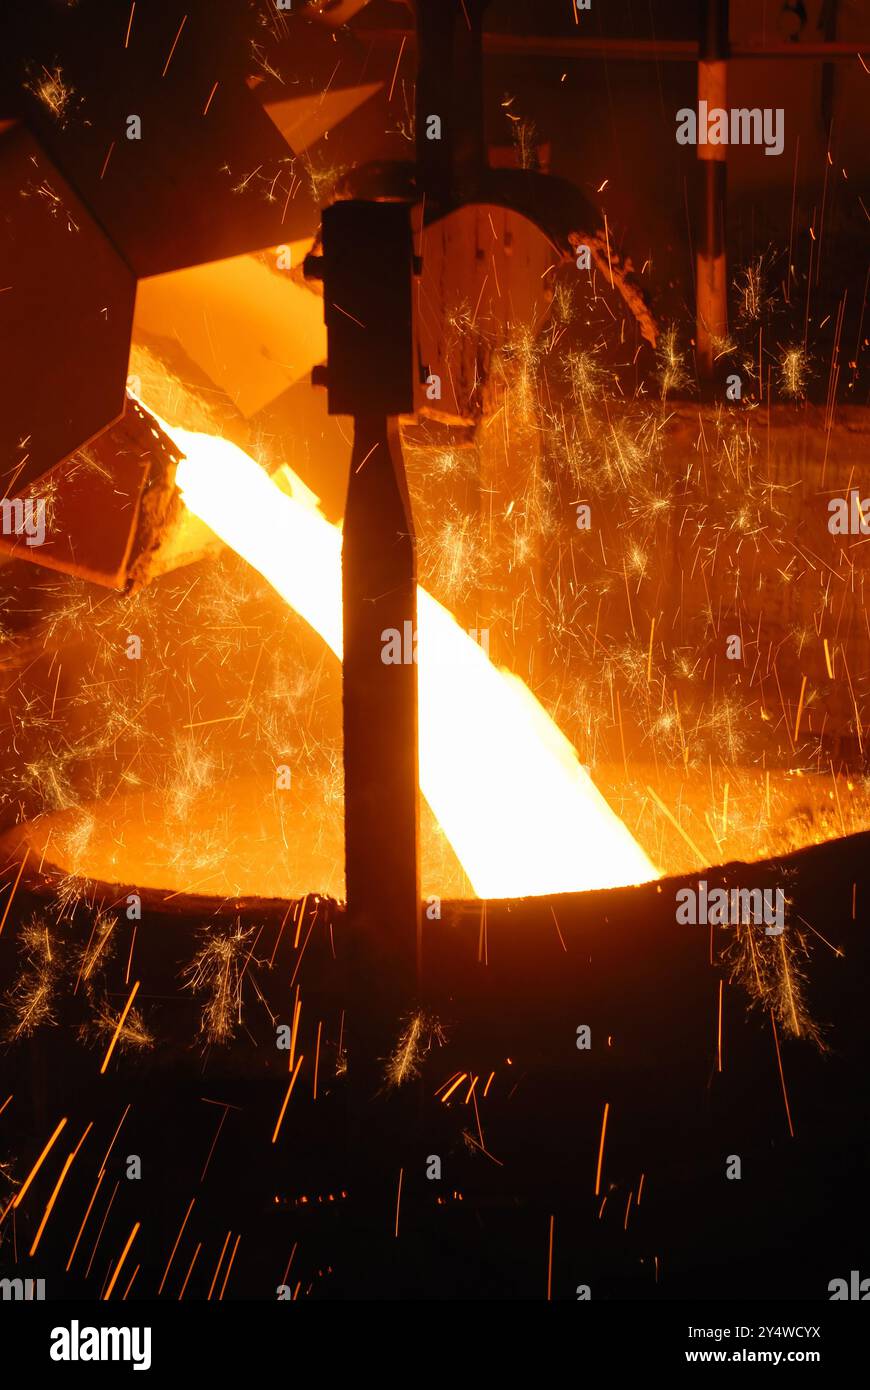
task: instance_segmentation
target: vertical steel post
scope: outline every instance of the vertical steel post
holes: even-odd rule
[[[422,1173],[417,1125],[418,1095],[415,1086],[389,1087],[386,1072],[408,1016],[419,1004],[421,930],[416,633],[416,548],[396,416],[413,411],[412,279],[415,267],[409,205],[348,200],[335,203],[322,213],[323,257],[310,259],[306,270],[323,278],[328,359],[325,373],[329,413],[351,415],[354,432],[343,533],[343,710],[345,799],[346,923],[340,946],[347,994],[348,1140],[359,1243],[338,1274],[339,1286],[356,1298],[372,1285],[372,1268],[385,1270],[388,1286],[401,1284],[400,1250],[392,1231],[391,1214],[398,1211],[397,1183],[403,1183],[403,1220],[410,1225]]]
[[[707,113],[715,107],[727,109],[727,63],[729,48],[729,0],[700,0],[700,19],[698,81],[698,136],[697,151],[702,173],[701,215],[696,264],[696,350],[699,377],[703,383],[709,383],[714,375],[715,342],[727,333],[727,275],[725,233],[727,144],[708,144],[700,138],[702,125],[706,126]]]
[[[344,526],[343,555],[343,705],[347,914],[351,951],[364,951],[367,974],[359,989],[367,999],[366,1009],[397,1028],[398,1018],[419,996],[420,919],[417,670],[415,659],[417,621],[415,544],[397,424],[384,416],[356,415]],[[403,661],[386,663],[390,633],[396,633]]]
[[[482,33],[482,16],[490,0],[417,0],[418,65],[416,95],[416,144],[418,185],[429,206],[472,201],[488,161],[484,125]],[[433,115],[440,119],[440,138],[434,138],[428,123]]]
[[[386,1050],[398,1034],[399,1018],[418,1000],[421,917],[418,841],[419,817],[416,636],[416,548],[396,417],[413,410],[412,280],[415,267],[409,205],[349,200],[328,206],[322,217],[323,255],[307,259],[306,271],[323,279],[328,361],[316,377],[327,385],[329,413],[353,416],[354,434],[343,536],[343,702],[347,924],[346,952],[354,987],[355,1074],[358,1079],[369,1070],[372,1090]],[[397,634],[406,660],[389,661],[391,632]]]

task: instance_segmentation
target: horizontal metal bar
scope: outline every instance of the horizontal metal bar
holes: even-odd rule
[[[698,62],[699,45],[695,40],[673,40],[548,37],[486,32],[482,35],[484,52],[488,54],[583,60],[605,57],[621,61],[651,61]],[[870,56],[870,38],[865,46],[849,42],[791,43],[763,46],[732,43],[729,53],[730,61],[761,60],[778,61],[783,60],[844,61],[858,58],[866,51]],[[360,25],[352,30],[359,38],[382,46],[415,47],[416,36],[411,30],[371,28]]]

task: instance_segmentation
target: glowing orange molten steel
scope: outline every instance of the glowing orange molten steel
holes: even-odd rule
[[[442,605],[421,588],[418,592],[419,747],[421,789],[479,896],[489,898],[594,889],[643,882],[660,874],[596,788],[570,744],[521,680],[495,666]],[[293,495],[282,490],[255,461],[227,440],[171,426],[155,417],[185,456],[178,466],[177,483],[188,508],[259,573],[314,628],[340,660],[342,652],[341,531],[322,516],[314,497],[288,469],[282,470]]]

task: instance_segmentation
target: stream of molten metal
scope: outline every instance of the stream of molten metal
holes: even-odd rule
[[[580,764],[574,749],[520,678],[494,666],[482,649],[430,594],[418,588],[419,763],[421,789],[477,893],[484,899],[611,887],[649,881],[660,874]],[[187,507],[227,545],[245,559],[322,638],[340,660],[342,653],[341,529],[323,517],[313,496],[288,468],[283,470],[293,494],[283,491],[256,462],[229,440],[170,426],[151,412],[185,457],[179,462],[176,481]]]

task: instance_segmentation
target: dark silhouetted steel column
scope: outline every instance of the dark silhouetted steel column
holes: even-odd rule
[[[416,95],[416,140],[418,185],[428,204],[442,205],[470,200],[475,196],[487,159],[484,125],[483,90],[482,19],[489,0],[417,0],[418,65]],[[433,138],[428,122],[435,115],[441,122],[440,138]]]
[[[353,1073],[362,1090],[370,1095],[383,1077],[383,1059],[395,1044],[402,1017],[418,1002],[421,913],[418,855],[419,811],[416,662],[384,660],[392,630],[411,658],[416,636],[416,549],[396,417],[413,410],[412,280],[415,268],[409,204],[346,200],[324,209],[322,223],[323,257],[308,257],[305,272],[323,279],[328,361],[316,376],[328,386],[328,412],[353,416],[354,436],[343,536],[343,697],[347,938],[344,947],[353,994]]]
[[[702,166],[702,199],[696,270],[696,333],[698,373],[703,383],[713,378],[716,339],[724,338],[727,330],[727,274],[725,236],[726,172],[727,145],[701,142],[701,126],[706,124],[706,113],[715,107],[727,109],[727,74],[729,15],[729,0],[701,0],[698,75],[698,136],[697,153]]]
[[[364,947],[368,979],[359,982],[360,992],[393,1024],[419,995],[420,888],[418,861],[418,768],[417,663],[384,663],[386,635],[393,630],[406,654],[413,652],[417,625],[415,544],[397,424],[384,417],[357,415],[354,420],[354,440],[344,525],[343,556],[344,651],[343,668],[346,882],[349,929]]]

